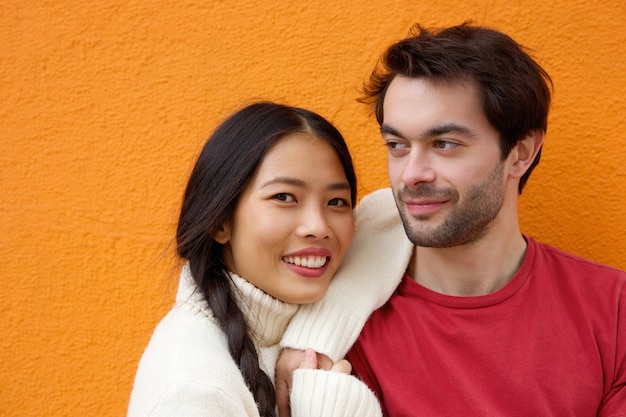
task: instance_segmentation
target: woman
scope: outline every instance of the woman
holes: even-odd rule
[[[140,362],[129,407],[128,416],[275,416],[274,367],[279,351],[278,343],[288,323],[300,304],[314,302],[323,296],[352,239],[354,226],[352,209],[356,199],[356,179],[348,149],[339,132],[325,119],[307,110],[265,102],[248,105],[225,120],[206,143],[191,174],[183,200],[176,237],[178,255],[186,261],[182,271],[175,305],[158,326]],[[358,379],[343,373],[315,369],[315,358],[310,356],[294,374],[295,380],[291,396],[292,416],[378,416],[381,412],[373,395]]]

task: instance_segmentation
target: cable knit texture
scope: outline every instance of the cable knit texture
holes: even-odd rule
[[[128,410],[128,417],[193,416],[220,417],[259,416],[253,395],[248,389],[237,365],[230,355],[225,336],[192,278],[188,265],[182,269],[175,305],[158,325],[140,361]],[[298,372],[297,383],[293,384],[292,407],[295,411],[294,416],[309,417],[320,416],[380,416],[381,412],[374,394],[359,380],[354,377],[329,371]],[[261,367],[273,381],[275,364],[280,350],[279,341],[292,317],[298,309],[298,305],[284,303],[270,296],[235,274],[230,274],[236,299],[252,332]],[[364,406],[370,407],[374,414],[360,414]],[[321,415],[317,413],[317,404],[324,405]],[[326,410],[333,410],[334,414],[326,414]],[[355,404],[353,399],[358,396],[359,402]]]
[[[326,417],[374,417],[383,415],[380,406],[374,395],[364,383],[355,383],[356,378],[352,376],[328,371],[305,369],[294,370],[293,385],[290,398],[291,402],[291,417],[307,417],[311,416]]]
[[[325,296],[319,302],[301,307],[289,324],[281,342],[281,346],[299,349],[312,348],[318,352],[325,354],[335,361],[343,358],[357,338],[367,319],[372,312],[383,305],[391,296],[399,284],[409,262],[414,247],[406,235],[390,188],[386,188],[374,192],[363,198],[355,212],[356,228],[354,240],[340,268],[336,274]]]

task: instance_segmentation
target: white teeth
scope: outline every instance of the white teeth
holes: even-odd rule
[[[303,257],[297,256],[295,257],[283,257],[283,261],[292,264],[309,268],[319,268],[323,267],[326,263],[328,258],[324,256]]]

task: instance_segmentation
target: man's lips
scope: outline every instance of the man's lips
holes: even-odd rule
[[[422,199],[418,200],[412,199],[414,200],[403,200],[406,206],[408,211],[412,214],[417,215],[424,215],[431,214],[440,209],[447,204],[448,200],[440,200]]]

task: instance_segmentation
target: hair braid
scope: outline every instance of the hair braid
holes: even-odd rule
[[[273,383],[269,377],[260,367],[258,354],[249,333],[243,314],[234,299],[229,281],[229,277],[222,265],[210,265],[205,268],[201,279],[203,291],[208,304],[218,321],[227,338],[229,352],[237,364],[246,382],[256,401],[260,416],[265,417],[276,417],[276,397]],[[192,267],[192,274],[196,275]]]

